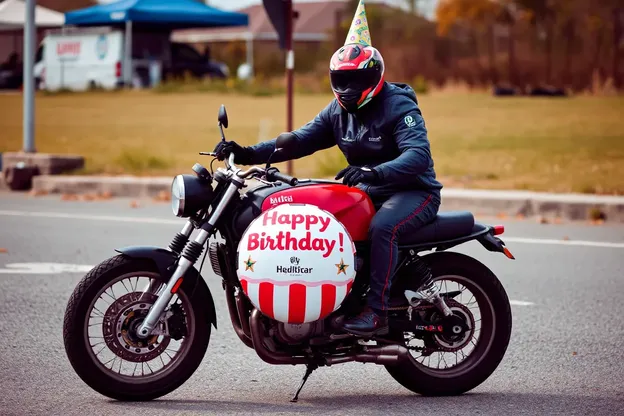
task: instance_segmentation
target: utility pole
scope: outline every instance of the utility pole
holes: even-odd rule
[[[286,66],[287,88],[287,131],[289,132],[293,130],[293,102],[294,64],[293,35],[294,17],[292,5],[292,0],[286,0]],[[290,159],[287,163],[287,173],[292,176],[293,173],[293,163]]]
[[[35,53],[34,49],[35,41],[35,10],[36,0],[26,0],[26,8],[23,41],[23,104],[23,151],[26,153],[35,153],[34,132],[35,128],[34,123],[34,74],[33,70]]]

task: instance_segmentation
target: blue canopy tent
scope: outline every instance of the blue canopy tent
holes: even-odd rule
[[[129,82],[131,75],[130,63],[131,59],[132,31],[133,25],[144,28],[167,30],[202,27],[248,26],[248,16],[243,13],[224,11],[207,5],[197,0],[122,0],[117,2],[98,5],[66,13],[65,18],[65,25],[82,26],[125,26],[125,70],[124,78]]]
[[[224,11],[207,5],[197,0],[122,0],[114,3],[98,5],[66,13],[65,16],[67,25],[87,26],[106,25],[115,25],[129,21],[154,26],[162,26],[174,29],[200,27],[248,26],[248,15],[241,13]]]

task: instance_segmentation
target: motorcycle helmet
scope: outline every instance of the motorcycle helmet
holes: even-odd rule
[[[379,51],[374,47],[357,43],[346,44],[336,51],[331,59],[329,77],[332,90],[339,104],[347,111],[352,113],[362,107],[381,91],[384,84],[384,61]]]

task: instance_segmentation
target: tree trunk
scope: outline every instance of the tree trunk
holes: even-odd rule
[[[621,9],[618,7],[613,10],[613,44],[612,67],[612,76],[615,88],[619,90],[622,87],[621,82],[619,70],[620,48],[620,41],[622,34],[623,29],[622,26],[621,13]]]
[[[516,67],[515,46],[515,35],[514,24],[512,21],[509,25],[508,45],[508,74],[509,82],[513,87],[517,87]]]
[[[483,71],[480,60],[480,56],[478,42],[478,32],[476,28],[471,31],[471,41],[473,49],[476,70],[477,72],[477,80],[479,85],[483,84],[482,83],[483,77]]]
[[[593,76],[595,71],[598,71],[600,75],[601,66],[600,65],[600,60],[601,52],[603,41],[603,37],[604,31],[600,30],[597,30],[596,35],[595,47],[594,51],[593,58],[589,64],[589,82],[591,86],[592,92],[596,92],[593,89],[594,85],[594,81]]]
[[[494,85],[498,85],[498,75],[496,67],[496,53],[495,48],[494,27],[493,25],[489,25],[486,32],[487,40],[489,61],[490,73],[490,80]]]
[[[563,75],[562,79],[563,81],[563,86],[566,87],[572,83],[572,68],[571,70],[572,62],[572,51],[575,35],[575,23],[573,19],[569,19],[566,23],[563,33],[565,38],[564,62]]]
[[[545,66],[546,70],[545,77],[545,81],[547,85],[551,85],[552,77],[552,70],[554,33],[553,26],[554,28],[554,23],[550,19],[546,21],[546,54],[545,58],[546,58]]]

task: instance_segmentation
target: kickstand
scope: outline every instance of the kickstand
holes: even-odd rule
[[[312,372],[318,368],[318,365],[314,364],[307,364],[306,367],[306,371],[298,388],[295,395],[294,396],[290,401],[294,403],[298,401],[298,398],[299,394],[307,381],[308,377],[312,374]]]

